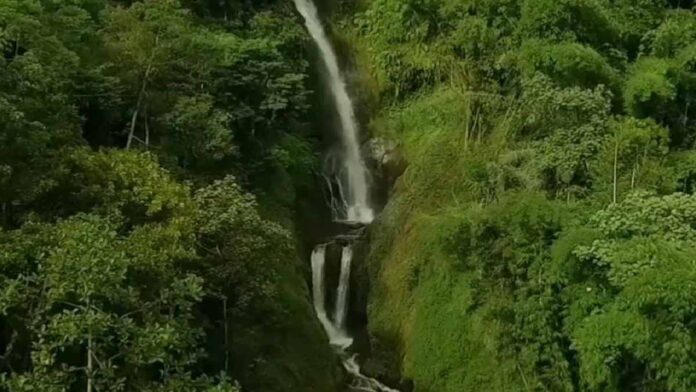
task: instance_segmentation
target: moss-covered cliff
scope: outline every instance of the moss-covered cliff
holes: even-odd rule
[[[688,391],[696,389],[694,319],[688,299],[695,295],[693,271],[688,261],[694,254],[693,178],[696,116],[693,93],[695,44],[693,2],[647,1],[374,0],[342,4],[342,16],[334,23],[345,46],[351,48],[364,75],[361,82],[373,119],[369,126],[372,136],[392,141],[409,164],[391,192],[388,204],[370,231],[368,328],[373,342],[373,357],[366,367],[385,378],[401,377],[411,381],[416,392],[509,391]]]
[[[343,375],[340,362],[331,349],[313,310],[307,283],[304,259],[287,260],[285,264],[270,273],[278,277],[275,295],[266,304],[257,304],[256,308],[233,318],[235,327],[231,334],[231,346],[233,375],[241,382],[245,390],[263,392],[299,392],[338,391],[342,390]]]
[[[460,127],[467,110],[467,99],[455,91],[444,88],[427,94],[409,104],[389,113],[375,123],[375,130],[400,141],[409,166],[397,183],[389,202],[370,232],[371,249],[368,260],[372,282],[369,309],[369,330],[375,340],[376,361],[387,370],[383,376],[392,377],[396,373],[414,381],[417,391],[459,391],[478,390],[503,391],[516,390],[521,383],[515,363],[497,358],[497,351],[503,331],[498,323],[487,317],[494,309],[494,303],[483,303],[471,286],[476,274],[463,271],[451,248],[451,241],[474,200],[469,188],[475,180],[471,169],[478,161],[465,153],[467,148]]]

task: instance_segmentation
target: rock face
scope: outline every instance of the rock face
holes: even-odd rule
[[[382,178],[393,181],[401,175],[405,171],[406,163],[396,142],[378,137],[369,140],[364,146],[364,156]]]
[[[397,179],[402,175],[405,170],[407,165],[399,146],[396,142],[380,137],[368,140],[363,146],[362,154],[373,176],[373,182],[375,202],[379,205],[384,205],[388,198],[392,188]]]

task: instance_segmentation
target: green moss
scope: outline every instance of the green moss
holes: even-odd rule
[[[456,261],[448,251],[448,242],[462,218],[459,212],[465,208],[455,208],[432,215],[407,214],[403,231],[389,225],[387,215],[378,227],[371,260],[376,283],[371,297],[370,330],[376,338],[398,336],[399,353],[391,359],[403,358],[402,375],[414,381],[417,391],[467,391],[471,390],[510,391],[522,384],[513,363],[496,357],[502,331],[490,316],[492,304],[477,304],[472,287],[472,276],[457,269]]]
[[[343,41],[358,53],[359,62],[371,74],[369,88],[378,103],[370,133],[397,142],[408,165],[378,221],[370,229],[369,273],[371,281],[368,327],[375,343],[379,368],[412,381],[416,392],[628,390],[691,390],[681,365],[654,373],[661,363],[641,349],[650,345],[644,338],[614,344],[638,318],[623,315],[636,301],[623,302],[614,316],[604,318],[619,290],[611,276],[611,263],[640,268],[655,263],[635,246],[601,245],[604,235],[598,228],[614,223],[601,210],[613,211],[639,189],[671,193],[676,187],[690,193],[693,189],[688,153],[668,154],[664,136],[646,137],[654,127],[632,127],[621,116],[649,117],[670,130],[671,147],[693,148],[693,131],[684,118],[693,118],[685,86],[692,81],[693,67],[677,53],[690,43],[682,25],[656,29],[667,7],[652,0],[601,4],[591,1],[495,0],[478,2],[412,0],[367,0],[341,24]],[[490,29],[477,46],[466,40],[470,25]],[[659,325],[653,312],[665,302],[635,311]],[[669,319],[665,330],[677,338],[682,322]],[[651,53],[667,30],[664,53]],[[674,358],[688,358],[682,349],[668,353]],[[638,282],[639,292],[657,286]],[[619,321],[615,336],[610,328],[613,320]],[[615,136],[627,133],[626,144]],[[660,253],[680,263],[681,258]]]
[[[259,305],[272,311],[261,314],[253,309],[235,318],[235,329],[232,333],[232,367],[236,377],[247,390],[263,392],[279,392],[292,391],[303,392],[340,390],[341,377],[340,364],[333,353],[313,312],[307,285],[299,271],[297,264],[290,263],[279,267],[275,274],[279,280],[276,294],[267,306]]]
[[[522,383],[513,364],[497,358],[500,328],[489,316],[492,304],[476,304],[470,274],[461,271],[449,249],[450,240],[470,210],[476,210],[484,192],[480,182],[481,158],[495,154],[493,149],[479,145],[471,127],[472,107],[468,98],[450,89],[440,89],[419,96],[398,107],[392,107],[373,123],[375,134],[399,141],[410,166],[397,184],[397,190],[372,232],[369,262],[373,285],[370,301],[370,333],[387,348],[391,343],[392,354],[384,357],[382,361],[394,361],[401,365],[385,364],[414,382],[417,391],[462,391],[475,390],[504,391],[515,390]],[[477,151],[475,158],[467,151]]]

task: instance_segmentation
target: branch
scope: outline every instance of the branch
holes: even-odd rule
[[[146,94],[147,86],[152,69],[157,47],[159,40],[159,33],[155,39],[155,44],[153,48],[149,59],[148,60],[148,64],[144,74],[142,83],[135,109],[131,121],[130,130],[127,142],[126,149],[129,149],[132,143],[136,126],[137,120],[142,103]]]

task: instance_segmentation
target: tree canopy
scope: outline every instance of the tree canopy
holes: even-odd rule
[[[300,188],[313,176],[318,133],[310,127],[309,102],[313,87],[309,81],[308,39],[290,3],[278,1],[94,0],[0,0],[0,391],[85,391],[238,392],[239,382],[250,388],[262,383],[267,390],[335,389],[337,367],[314,319],[290,221]],[[291,355],[277,346],[276,327],[284,323],[286,345],[305,346]],[[272,186],[271,177],[287,177],[296,187],[279,194]],[[262,336],[252,341],[240,339],[247,331]],[[256,197],[269,194],[274,198],[261,206]],[[276,217],[265,212],[278,207]],[[272,370],[259,364],[273,363]]]

